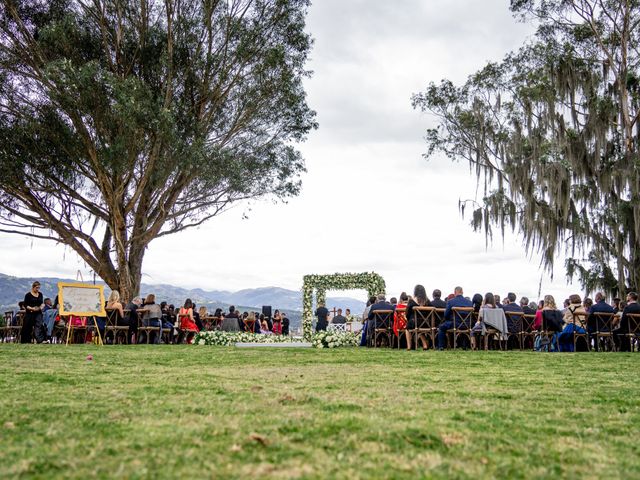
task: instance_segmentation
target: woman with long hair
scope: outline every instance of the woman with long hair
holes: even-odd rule
[[[195,322],[193,312],[193,303],[188,297],[185,301],[184,306],[180,308],[179,312],[178,317],[180,321],[180,329],[187,332],[187,343],[192,343],[195,333],[200,332]]]
[[[484,334],[484,349],[488,351],[488,341],[489,335],[487,335],[483,320],[483,312],[487,309],[496,309],[497,307],[494,295],[490,292],[487,292],[483,300],[482,305],[478,310],[478,319],[471,332],[471,346],[472,350],[476,349],[477,343],[476,336]],[[475,294],[473,300],[475,309],[476,298],[479,294]]]
[[[414,288],[413,297],[409,298],[407,303],[405,312],[407,325],[406,323],[405,335],[407,346],[407,350],[411,350],[412,346],[411,335],[410,331],[416,328],[417,320],[417,313],[413,310],[417,307],[423,307],[430,306],[430,302],[427,296],[426,291],[424,286],[417,284]],[[427,350],[428,346],[427,339],[423,332],[418,335],[418,340],[421,342],[423,350]]]

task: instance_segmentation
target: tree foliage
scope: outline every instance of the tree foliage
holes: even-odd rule
[[[145,248],[154,239],[201,224],[237,201],[270,195],[282,198],[298,193],[304,162],[292,143],[302,141],[315,124],[314,113],[307,106],[302,83],[311,40],[304,30],[308,0],[138,0],[0,0],[0,231],[51,239],[71,247],[112,287],[128,297],[138,291]]]
[[[540,253],[543,265],[552,271],[556,255],[563,251],[569,256],[566,265],[568,277],[577,276],[588,291],[600,286],[615,294],[640,285],[640,37],[640,3],[636,0],[512,0],[511,8],[515,15],[539,23],[535,37],[497,63],[489,63],[459,87],[445,79],[413,97],[414,106],[438,116],[438,127],[427,131],[428,155],[443,153],[453,159],[466,159],[483,187],[483,200],[461,202],[462,213],[470,203],[474,206],[472,221],[473,228],[484,230],[489,240],[497,227],[503,233],[508,226],[522,235],[527,250]]]

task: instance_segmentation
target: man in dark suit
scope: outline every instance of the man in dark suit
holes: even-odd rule
[[[446,334],[447,330],[453,328],[454,323],[453,318],[453,314],[452,307],[472,307],[473,303],[468,299],[463,296],[463,291],[462,287],[456,286],[454,292],[454,297],[447,302],[444,317],[444,322],[440,324],[438,335],[438,349],[443,350],[446,345]]]
[[[432,307],[439,308],[446,308],[446,302],[441,299],[442,294],[440,290],[439,289],[435,289],[432,294],[433,300],[430,301]]]
[[[589,311],[589,316],[587,319],[587,329],[591,339],[599,331],[604,331],[608,330],[601,318],[593,314],[598,313],[608,313],[613,314],[614,310],[612,306],[606,303],[604,294],[601,292],[597,292],[595,296],[595,302],[591,307]],[[596,351],[599,347],[597,340],[594,343]]]
[[[324,303],[318,303],[318,307],[315,313],[318,319],[316,325],[316,332],[322,331],[326,331],[328,324],[328,318],[329,312]]]
[[[506,312],[520,313],[520,314],[524,313],[522,308],[516,302],[516,296],[514,292],[509,292],[506,299],[507,301],[503,304],[502,309]],[[509,333],[517,333],[517,325],[514,318],[510,316],[507,316],[507,321],[508,325]],[[515,317],[519,319],[521,317]]]
[[[386,297],[385,294],[378,294],[376,298],[376,302],[371,307],[368,315],[367,330],[368,336],[371,337],[375,328],[380,327],[373,322],[375,311],[386,310],[394,310],[395,306],[390,303],[386,301]],[[388,319],[391,320],[391,324],[393,319]]]
[[[620,350],[621,351],[631,351],[631,344],[630,339],[631,338],[624,336],[630,332],[629,323],[630,321],[629,314],[640,314],[640,304],[638,304],[638,294],[635,292],[631,292],[627,294],[627,306],[624,308],[622,317],[620,323],[620,327],[614,336],[614,341]]]
[[[337,314],[332,320],[332,324],[345,324],[347,321],[346,317],[342,315],[342,309],[338,307]]]

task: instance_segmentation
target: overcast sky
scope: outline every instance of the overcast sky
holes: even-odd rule
[[[542,294],[551,293],[561,300],[580,285],[567,286],[560,258],[554,282],[539,269],[539,257],[526,255],[519,239],[508,235],[503,243],[499,237],[486,249],[484,234],[474,233],[458,212],[458,200],[476,197],[475,178],[464,163],[456,164],[444,159],[424,160],[424,133],[435,120],[411,108],[410,96],[424,89],[428,82],[447,78],[459,83],[489,60],[499,60],[507,52],[518,47],[532,32],[532,26],[518,23],[509,13],[507,0],[316,0],[308,13],[308,30],[316,40],[309,67],[315,73],[306,83],[309,105],[318,112],[319,127],[301,147],[307,166],[301,195],[285,205],[269,202],[240,205],[195,230],[153,241],[145,257],[143,282],[228,290],[268,286],[301,289],[303,274],[374,271],[385,277],[390,295],[412,290],[416,283],[449,292],[460,283],[468,294],[491,291],[503,295],[510,291],[537,299],[541,279]],[[71,250],[53,244],[5,235],[0,237],[0,247],[5,252],[0,272],[18,276],[74,276],[79,268],[87,280],[93,274]]]

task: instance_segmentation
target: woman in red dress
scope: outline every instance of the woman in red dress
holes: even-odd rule
[[[187,340],[187,343],[192,343],[195,333],[193,332],[198,332],[199,330],[194,320],[193,311],[193,304],[191,299],[186,299],[184,306],[180,308],[179,312],[178,317],[180,321],[180,328],[181,330],[189,332]]]
[[[279,310],[275,310],[274,316],[273,319],[273,333],[277,335],[281,335],[282,333],[282,319]]]

